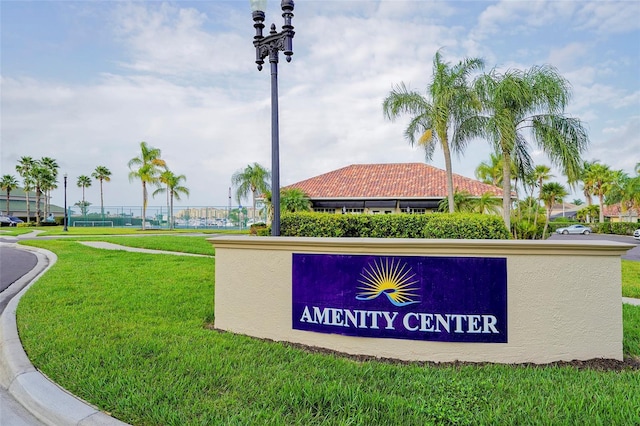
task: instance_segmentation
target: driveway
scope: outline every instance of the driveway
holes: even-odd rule
[[[553,234],[548,238],[551,240],[569,240],[592,241],[603,240],[624,243],[635,245],[635,247],[629,250],[622,258],[629,260],[640,261],[640,241],[636,240],[630,236],[599,234],[592,233],[588,235],[579,235],[573,234],[567,235],[557,234]]]

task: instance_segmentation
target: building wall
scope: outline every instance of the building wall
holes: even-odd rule
[[[575,243],[562,241],[363,239],[355,238],[307,238],[234,236],[210,238],[216,250],[215,303],[215,326],[219,329],[257,337],[321,347],[346,353],[409,360],[444,362],[457,361],[508,363],[546,363],[561,360],[586,360],[595,358],[622,359],[621,254],[632,246],[624,244],[592,241]],[[486,257],[503,257],[507,259],[507,281],[508,343],[457,343],[357,337],[292,330],[292,253],[314,253]]]

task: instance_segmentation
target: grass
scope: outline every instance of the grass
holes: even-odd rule
[[[71,238],[78,241],[97,240],[122,245],[130,247],[177,252],[207,255],[213,256],[215,252],[213,245],[207,239],[212,236],[200,236],[150,235],[143,238],[121,237],[101,237],[91,238],[85,237]]]
[[[640,298],[640,262],[636,261],[626,260],[622,259],[622,295],[625,297]]]
[[[66,389],[124,421],[136,425],[277,424],[383,424],[388,425],[469,424],[640,424],[640,370],[611,371],[579,370],[572,367],[485,365],[432,366],[391,364],[374,361],[358,362],[338,356],[308,353],[288,345],[208,330],[204,325],[213,317],[214,260],[205,258],[159,256],[92,249],[66,239],[50,241],[33,240],[26,243],[52,250],[58,255],[58,263],[28,291],[17,308],[20,336],[31,360],[43,372]],[[624,355],[640,356],[640,307],[624,306]]]

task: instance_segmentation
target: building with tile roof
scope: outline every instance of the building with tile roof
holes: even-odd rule
[[[423,213],[437,211],[439,203],[447,197],[446,171],[423,163],[393,163],[391,164],[355,164],[289,185],[283,189],[297,188],[305,192],[311,200],[313,210],[318,212],[373,213],[391,213],[406,212]],[[475,197],[479,197],[488,192],[502,199],[502,189],[454,173],[453,180],[455,191],[466,192]]]
[[[9,203],[9,212],[6,211],[6,206],[7,196],[6,191],[0,191],[0,212],[5,215],[16,216],[26,220],[27,212],[27,193],[21,188],[16,188],[10,192]],[[29,198],[30,214],[32,219],[35,218],[37,209],[36,206],[36,195],[34,191],[29,191]],[[64,214],[64,208],[56,205],[50,205],[50,212],[56,217],[62,217]],[[40,206],[41,213],[44,213],[45,207],[45,202],[49,201],[48,197],[44,195],[41,195]]]

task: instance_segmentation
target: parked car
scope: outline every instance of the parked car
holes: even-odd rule
[[[561,234],[580,234],[587,235],[591,233],[592,229],[589,227],[582,225],[572,225],[568,227],[557,228],[556,233]]]
[[[0,226],[12,226],[11,223],[11,221],[8,216],[0,216]]]
[[[636,240],[640,240],[640,229],[638,229],[634,231],[633,236]]]
[[[17,224],[25,222],[23,220],[17,217],[13,216],[8,216],[12,223],[10,226],[17,226]]]

